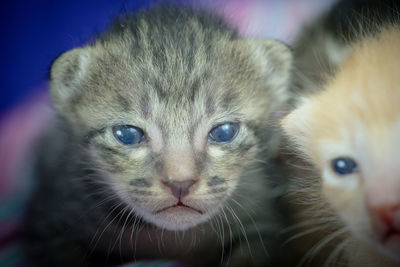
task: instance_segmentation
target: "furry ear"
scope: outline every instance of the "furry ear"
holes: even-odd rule
[[[281,42],[275,40],[267,39],[258,39],[254,40],[248,40],[254,52],[255,59],[260,62],[261,67],[261,71],[266,74],[270,74],[281,75],[286,76],[283,78],[289,77],[292,65],[293,59],[292,52],[288,46]]]
[[[301,105],[291,112],[281,120],[281,125],[285,134],[296,144],[300,147],[303,147],[308,141],[308,137],[310,129],[311,117],[312,113],[310,104],[307,99],[303,99]]]
[[[80,93],[79,83],[84,75],[89,61],[89,48],[77,48],[63,53],[62,55],[55,59],[51,67],[50,78],[50,90],[54,106],[60,111],[64,111],[71,99],[73,97]]]
[[[258,66],[262,76],[265,77],[265,82],[268,88],[273,88],[270,93],[275,94],[274,98],[279,105],[286,102],[289,96],[289,88],[291,81],[291,72],[293,61],[292,51],[290,50],[288,46],[281,42],[269,39],[257,39],[253,40],[243,40],[243,42],[247,43],[247,47],[250,51],[251,55]]]

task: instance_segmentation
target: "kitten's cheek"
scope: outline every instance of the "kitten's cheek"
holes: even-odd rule
[[[349,191],[356,190],[359,186],[360,185],[359,178],[360,180],[359,175],[355,174],[351,175],[340,176],[335,174],[329,169],[325,169],[323,172],[323,184],[327,186],[336,188],[342,190]]]
[[[360,208],[358,206],[360,201],[358,197],[362,195],[363,186],[360,186],[359,179],[358,175],[351,175],[341,176],[334,174],[330,171],[326,171],[323,176],[322,187],[323,196],[327,199],[328,203],[338,212],[342,215],[342,217],[345,221],[352,222],[351,218],[347,218],[349,212],[350,217],[354,216],[354,212]]]
[[[210,145],[208,148],[208,153],[211,158],[220,158],[228,154],[228,148],[221,145]]]

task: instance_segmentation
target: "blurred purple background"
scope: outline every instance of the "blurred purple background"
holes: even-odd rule
[[[85,0],[73,1],[33,0],[24,0],[12,1],[3,1],[0,10],[0,27],[1,31],[0,54],[0,114],[9,108],[32,95],[47,78],[48,70],[52,60],[64,51],[80,45],[87,41],[94,35],[104,29],[116,14],[129,10],[135,10],[155,2],[150,1],[103,0],[89,1]]]
[[[72,48],[83,44],[107,26],[115,15],[120,13],[147,7],[160,1],[154,0],[99,0],[95,1],[79,0],[64,1],[44,0],[7,0],[2,2],[0,10],[0,27],[1,31],[0,54],[0,116],[6,110],[32,95],[36,91],[43,87],[43,83],[47,78],[49,67],[53,59],[65,51]],[[201,1],[187,0],[173,1],[168,1],[208,6],[227,15],[229,20],[243,29],[247,33],[254,35],[280,35],[275,31],[286,32],[295,32],[299,24],[292,21],[301,21],[311,14],[316,14],[331,4],[332,0],[319,1],[311,0],[307,1],[287,0],[283,1],[271,0],[209,0]],[[261,23],[271,21],[276,23]]]

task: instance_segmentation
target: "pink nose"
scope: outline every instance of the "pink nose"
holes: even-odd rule
[[[196,180],[190,180],[180,181],[169,180],[165,181],[162,181],[162,183],[171,189],[172,193],[176,198],[180,200],[181,199],[189,194],[189,188],[197,182]]]
[[[369,209],[375,229],[379,232],[383,233],[389,231],[391,231],[400,232],[400,204],[396,204],[398,205],[388,205],[374,206],[369,208]]]

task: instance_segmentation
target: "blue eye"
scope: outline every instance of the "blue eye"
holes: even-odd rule
[[[332,161],[332,168],[335,173],[342,176],[358,172],[358,167],[356,162],[352,159],[348,157],[340,157],[333,160]]]
[[[127,125],[120,125],[112,127],[112,130],[114,135],[122,144],[127,145],[133,145],[141,143],[144,139],[144,132],[139,128],[133,126]]]
[[[237,123],[228,123],[217,126],[210,131],[209,136],[209,140],[213,142],[222,143],[224,143],[232,141],[236,135],[239,129],[239,124]]]

